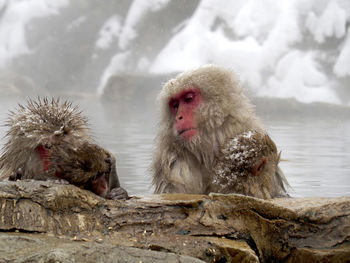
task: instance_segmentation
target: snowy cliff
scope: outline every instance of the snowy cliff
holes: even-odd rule
[[[207,63],[214,63],[235,69],[239,74],[245,86],[257,95],[286,98],[293,97],[302,102],[321,101],[349,105],[350,97],[349,83],[350,79],[350,2],[346,0],[294,0],[274,1],[270,0],[228,1],[221,0],[181,1],[162,0],[106,1],[77,1],[61,0],[57,1],[41,0],[20,1],[14,0],[2,0],[0,4],[0,65],[3,70],[14,72],[31,78],[36,85],[49,89],[59,88],[84,90],[101,92],[111,75],[121,73],[152,73],[161,74],[181,71]]]

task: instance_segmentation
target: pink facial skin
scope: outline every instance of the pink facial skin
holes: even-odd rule
[[[173,115],[175,119],[174,127],[179,135],[186,141],[190,140],[194,136],[197,134],[197,129],[194,117],[194,112],[197,107],[201,103],[202,99],[200,89],[193,87],[184,90],[173,96],[169,100],[169,106]]]
[[[90,179],[90,184],[92,189],[91,190],[96,194],[100,196],[104,197],[107,195],[108,189],[108,184],[107,179],[105,175],[102,175],[96,178]]]

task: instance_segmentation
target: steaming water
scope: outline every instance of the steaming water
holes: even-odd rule
[[[282,159],[286,159],[280,164],[292,188],[290,192],[292,196],[302,197],[307,196],[325,196],[330,197],[350,195],[350,118],[317,120],[306,119],[297,117],[284,119],[269,117],[264,120],[269,133],[282,152]],[[89,116],[92,132],[97,141],[116,155],[118,172],[121,183],[132,195],[139,195],[152,193],[151,183],[151,176],[147,170],[151,161],[153,142],[157,127],[157,115],[153,106],[137,105],[107,105],[94,97],[70,99],[80,105],[85,115]],[[0,98],[0,122],[3,123],[9,110],[13,110],[18,102],[24,99],[12,98]],[[7,127],[0,126],[0,136],[4,136]]]

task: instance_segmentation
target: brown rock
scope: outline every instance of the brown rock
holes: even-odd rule
[[[134,197],[126,201],[113,201],[104,199],[72,185],[61,185],[51,181],[33,181],[26,180],[14,182],[0,182],[0,231],[7,232],[0,234],[0,262],[17,260],[17,262],[38,261],[47,262],[54,259],[59,262],[76,261],[97,262],[113,262],[117,258],[133,262],[165,262],[196,262],[195,258],[208,262],[274,262],[278,261],[293,262],[345,262],[350,259],[350,197],[334,198],[296,198],[276,199],[269,201],[238,195],[228,195],[212,194],[208,196],[175,194]]]
[[[64,263],[69,262],[101,262],[105,263],[126,262],[160,263],[164,262],[179,263],[199,263],[204,261],[187,256],[179,255],[172,253],[168,253],[121,246],[116,247],[106,243],[89,242],[81,240],[68,239],[53,237],[41,234],[31,234],[23,233],[19,234],[9,233],[4,233],[0,235],[0,262],[60,262]]]

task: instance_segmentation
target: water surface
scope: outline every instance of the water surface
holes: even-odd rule
[[[285,174],[292,188],[290,192],[292,196],[323,196],[332,197],[350,195],[350,118],[326,118],[322,119],[304,118],[300,116],[289,116],[284,118],[271,116],[263,116],[264,122],[271,136],[282,153],[281,167]],[[98,97],[90,96],[86,97],[71,98],[75,103],[79,104],[85,115],[89,117],[93,135],[96,141],[116,155],[118,174],[122,185],[133,195],[152,194],[151,177],[148,169],[151,162],[154,137],[156,133],[158,116],[154,102],[140,103],[133,104],[128,102],[117,105],[103,102]],[[1,97],[0,102],[0,122],[4,123],[9,110],[15,109],[18,102],[23,102],[23,99]],[[3,137],[7,128],[2,125],[0,129],[0,136]]]

